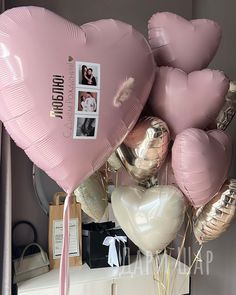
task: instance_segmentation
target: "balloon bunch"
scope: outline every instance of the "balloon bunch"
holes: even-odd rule
[[[229,225],[235,212],[235,180],[227,180],[232,151],[230,139],[223,131],[235,115],[235,83],[232,82],[228,93],[229,82],[222,72],[205,69],[217,51],[221,36],[220,28],[215,22],[207,20],[188,21],[171,13],[157,13],[149,21],[149,45],[145,38],[128,24],[112,20],[102,20],[79,27],[45,9],[36,7],[20,7],[4,12],[0,17],[0,117],[10,135],[36,165],[58,183],[67,194],[64,209],[64,235],[60,274],[60,295],[69,294],[69,266],[68,262],[70,202],[74,190],[85,211],[98,221],[107,207],[107,192],[101,176],[94,173],[102,167],[113,152],[109,162],[117,171],[123,165],[137,184],[124,187],[117,187],[112,195],[112,203],[115,215],[126,233],[143,251],[160,252],[173,240],[184,220],[186,205],[184,197],[197,209],[193,228],[200,243],[215,238]],[[145,106],[146,116],[140,115]],[[211,130],[212,125],[219,129]],[[92,102],[92,108],[87,107]]]
[[[183,222],[186,204],[183,200],[183,194],[189,205],[194,207],[193,226],[195,235],[200,244],[218,237],[230,224],[235,214],[235,196],[236,190],[234,178],[227,180],[231,162],[232,152],[231,140],[224,131],[234,116],[236,92],[235,82],[230,83],[222,72],[208,69],[204,69],[210,62],[214,56],[220,43],[221,35],[220,27],[214,22],[209,20],[200,20],[188,21],[179,16],[169,13],[157,13],[150,20],[148,25],[149,41],[157,64],[155,81],[148,101],[145,115],[150,116],[141,119],[116,151],[117,157],[134,180],[140,186],[119,187],[112,193],[112,203],[115,215],[125,232],[142,250],[157,253],[162,251],[175,237]]]

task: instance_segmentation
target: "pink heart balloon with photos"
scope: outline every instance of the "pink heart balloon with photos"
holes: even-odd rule
[[[0,89],[1,93],[0,108],[0,117],[9,133],[19,146],[23,148],[32,161],[42,169],[66,191],[72,191],[85,179],[101,166],[109,156],[120,144],[134,125],[148,97],[154,78],[155,64],[149,47],[144,37],[129,25],[119,21],[109,20],[103,20],[86,24],[80,27],[42,8],[32,7],[22,7],[7,11],[0,16]]]
[[[213,130],[206,132],[199,129],[190,128],[177,135],[172,150],[172,165],[175,177],[178,185],[187,198],[194,207],[199,207],[205,205],[220,189],[227,178],[231,162],[232,154],[232,147],[230,137],[221,130]]]
[[[201,71],[197,71],[187,74],[181,70],[167,67],[162,67],[157,70],[156,80],[149,98],[149,104],[155,116],[159,117],[166,122],[171,132],[172,138],[182,131],[188,128],[197,128],[204,129],[215,120],[225,101],[225,96],[229,87],[229,81],[222,72],[213,70],[206,69]]]
[[[217,23],[211,20],[204,19],[200,19],[189,21],[175,14],[167,12],[161,12],[153,15],[148,24],[149,41],[153,51],[156,61],[159,66],[169,66],[181,69],[188,73],[207,67],[215,55],[219,46],[221,39],[221,28]]]
[[[101,167],[110,155],[122,142],[137,120],[145,104],[152,86],[155,74],[155,64],[151,50],[144,37],[129,25],[118,21],[110,20],[102,20],[79,27],[42,8],[32,7],[21,7],[7,11],[0,16],[0,117],[10,135],[36,165],[42,169],[68,193],[64,207],[64,217],[63,221],[64,235],[60,271],[60,284],[59,291],[60,295],[69,295],[69,245],[70,195],[79,184],[96,170]]]

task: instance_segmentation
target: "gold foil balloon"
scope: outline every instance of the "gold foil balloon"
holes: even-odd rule
[[[76,199],[77,202],[81,203],[82,210],[90,217],[97,221],[97,222],[101,220],[105,212],[108,205],[107,194],[107,193],[101,179],[101,176],[99,172],[97,172],[90,177],[79,186],[74,192]]]
[[[116,152],[124,166],[129,173],[137,182],[142,183],[148,180],[153,176],[155,176],[158,170],[163,163],[166,157],[168,151],[168,147],[170,140],[170,135],[169,130],[165,122],[157,118],[153,117],[146,117],[143,121],[139,122],[129,134],[121,145]]]
[[[107,162],[108,162],[110,166],[113,171],[118,171],[122,166],[122,164],[119,158],[115,152],[114,151],[110,157],[109,157]]]
[[[195,214],[194,221],[194,233],[196,238],[200,244],[214,239],[220,236],[223,232],[227,230],[233,219],[235,215],[236,207],[236,179],[231,179],[225,183],[219,192],[215,195],[211,201],[204,206],[198,209]]]
[[[225,130],[228,126],[232,120],[236,112],[236,81],[231,81],[230,83],[230,87],[225,99],[225,103],[216,120],[217,128],[223,130]]]
[[[112,206],[116,219],[126,234],[141,250],[145,252],[147,251],[153,254],[160,252],[174,239],[182,224],[184,219],[186,206],[182,192],[174,186],[169,186],[154,186],[146,190],[145,188],[138,186],[120,186],[115,189],[112,194]]]

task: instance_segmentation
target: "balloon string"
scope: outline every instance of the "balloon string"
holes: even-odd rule
[[[179,252],[178,251],[178,255],[175,263],[174,269],[174,272],[171,285],[171,290],[170,295],[172,295],[174,291],[174,284],[176,279],[177,273],[177,266],[180,260],[180,258],[182,254],[185,244],[187,236],[188,230],[190,226],[191,222],[190,217],[191,216],[187,215],[188,216],[188,220],[185,230],[182,240]]]
[[[68,193],[66,197],[64,205],[63,220],[63,239],[62,252],[60,264],[59,289],[59,294],[62,295],[69,295],[69,229],[70,215],[70,211],[71,193]]]
[[[169,162],[167,162],[165,169],[165,185],[169,184],[168,183],[168,168]]]
[[[171,274],[170,265],[170,255],[167,255],[168,259],[167,272],[167,294],[169,294],[170,288],[170,275],[171,277],[170,272]]]
[[[165,295],[166,291],[166,288],[161,278],[161,266],[158,254],[153,257],[153,277],[155,284],[156,282],[157,287],[158,295],[163,295],[163,291]]]
[[[118,187],[119,179],[119,173],[117,170],[115,173],[115,187],[117,188]]]
[[[108,163],[107,162],[103,170],[98,172],[102,186],[105,192],[105,198],[103,200],[106,204],[106,209],[104,217],[105,217],[108,222],[109,220],[109,209],[107,205],[108,205],[108,193],[109,195],[108,189],[109,171]]]
[[[195,264],[198,259],[199,261],[199,257],[201,253],[203,246],[204,245],[201,245],[196,255],[195,254],[195,258],[190,266],[188,271],[182,283],[181,288],[180,286],[178,293],[176,294],[180,294],[181,291],[184,285],[184,284],[188,278],[192,269]]]

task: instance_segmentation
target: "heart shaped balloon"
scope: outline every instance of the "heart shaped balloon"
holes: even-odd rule
[[[172,136],[175,137],[175,135],[188,128],[197,128],[204,129],[215,120],[224,103],[225,97],[229,87],[229,81],[221,71],[214,71],[207,69],[187,74],[181,70],[167,67],[161,67],[157,72],[156,81],[154,85],[149,99],[149,103],[155,116],[157,116],[164,120],[170,128]]]
[[[213,21],[205,19],[201,19],[189,21],[175,14],[166,12],[154,14],[149,21],[148,26],[149,41],[151,45],[157,64],[161,66],[169,66],[181,69],[188,73],[206,68],[215,55],[219,46],[221,39],[221,30],[218,24]]]
[[[37,166],[44,170],[66,191],[72,191],[85,179],[102,165],[121,142],[134,125],[146,101],[153,83],[155,63],[150,49],[144,37],[129,25],[116,20],[102,20],[79,27],[55,14],[42,8],[34,7],[20,7],[5,12],[0,17],[0,89],[1,93],[0,108],[0,117],[11,136]]]
[[[214,197],[211,201],[204,206],[200,208],[195,212],[194,219],[194,225],[193,227],[195,236],[199,243],[201,244],[205,242],[213,240],[219,237],[222,233],[226,231],[231,224],[235,217],[236,207],[236,179],[231,179],[226,182],[218,193]]]
[[[165,123],[161,120],[157,118],[153,117],[148,117],[138,123],[128,135],[125,139],[123,144],[118,148],[116,152],[124,166],[130,175],[138,182],[144,182],[148,180],[153,176],[155,176],[159,168],[160,168],[164,161],[168,151],[168,145],[170,141],[169,129]]]
[[[112,194],[112,206],[116,219],[129,238],[143,251],[149,251],[153,254],[160,252],[174,239],[183,222],[185,213],[185,203],[182,192],[174,186],[155,186],[146,190],[145,188],[137,186],[122,186],[116,188]]]
[[[227,178],[231,162],[232,152],[231,140],[222,130],[213,130],[206,132],[202,130],[192,128],[184,131],[176,137],[172,150],[172,165],[177,184],[193,206],[198,207],[205,205],[220,189]]]
[[[24,149],[30,159],[60,185],[68,194],[64,207],[64,234],[60,272],[60,295],[67,295],[69,291],[69,243],[70,195],[79,184],[96,170],[101,167],[113,151],[117,148],[134,125],[142,110],[150,91],[154,77],[154,60],[150,49],[144,37],[133,29],[130,25],[115,20],[102,20],[79,27],[42,8],[32,7],[20,7],[4,12],[0,17],[0,117],[9,133],[19,146]]]

